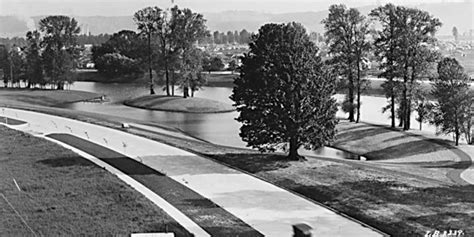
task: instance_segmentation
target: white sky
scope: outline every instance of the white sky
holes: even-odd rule
[[[157,6],[165,8],[171,5],[171,0],[0,0],[0,15],[8,15],[31,16],[39,15],[60,14],[79,16],[124,16],[131,15],[139,9],[148,6]],[[230,10],[250,10],[262,12],[273,13],[315,11],[325,10],[330,4],[339,3],[343,3],[351,7],[358,6],[369,5],[379,3],[393,2],[399,4],[406,4],[415,5],[430,2],[445,2],[474,1],[472,0],[341,0],[337,1],[323,0],[175,0],[175,4],[177,4],[181,7],[187,7],[198,12],[216,12]]]

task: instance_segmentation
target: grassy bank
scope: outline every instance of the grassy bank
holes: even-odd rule
[[[376,150],[366,141],[379,132],[377,139],[384,140],[391,139],[395,140],[386,147],[398,151],[382,162],[366,162],[318,157],[308,157],[308,161],[304,162],[287,161],[285,155],[261,153],[242,149],[235,149],[176,138],[170,138],[159,134],[130,129],[131,132],[144,136],[200,154],[235,168],[248,172],[257,177],[326,205],[394,236],[415,236],[422,235],[429,230],[438,230],[461,229],[468,233],[474,233],[474,213],[464,211],[474,209],[474,185],[460,185],[448,177],[449,172],[463,170],[466,166],[460,165],[459,151],[447,143],[441,146],[439,141],[423,135],[394,131],[386,132],[386,128],[367,124],[362,126],[342,123],[338,126],[340,138],[335,142],[343,143],[347,141],[350,132],[352,137],[359,133],[359,140],[351,146],[343,145],[348,150],[364,149],[369,152]],[[438,153],[444,156],[430,161],[429,156]],[[363,133],[357,129],[370,130],[374,133]],[[410,163],[402,163],[400,159],[410,159]],[[421,143],[419,154],[413,154]],[[391,152],[382,152],[377,155],[382,156]],[[385,162],[399,160],[394,164]],[[414,147],[406,146],[413,142]]]
[[[153,110],[176,112],[195,113],[218,113],[234,111],[234,109],[232,105],[208,99],[193,97],[186,98],[175,96],[168,96],[148,95],[125,101],[124,103],[125,105],[144,109]]]
[[[82,235],[127,235],[131,233],[173,231],[182,236],[187,233],[184,229],[163,211],[140,194],[113,175],[74,153],[51,142],[0,126],[0,186],[1,194],[6,198],[0,197],[0,236],[21,236],[32,235],[31,231],[21,220],[18,214],[23,218],[34,233],[41,236]],[[18,182],[19,191],[14,182]]]
[[[474,232],[474,213],[467,211],[474,209],[474,185],[460,185],[447,176],[454,171],[461,171],[466,167],[462,162],[461,153],[447,142],[436,139],[425,134],[419,134],[412,132],[403,132],[369,124],[355,124],[342,122],[338,127],[338,138],[334,145],[353,152],[368,155],[373,161],[366,162],[315,157],[308,157],[308,162],[288,162],[283,155],[262,153],[251,150],[225,147],[199,141],[131,128],[128,132],[143,136],[199,154],[236,168],[244,170],[260,178],[324,204],[395,236],[406,236],[423,235],[428,230],[464,229],[468,236]],[[52,114],[57,114],[119,129],[121,123],[128,120],[104,115],[50,108],[39,109]],[[433,159],[427,154],[443,154],[438,158]],[[148,121],[148,125],[159,125]],[[40,108],[28,108],[36,111]]]
[[[88,101],[100,99],[102,95],[94,93],[82,91],[66,90],[52,90],[30,89],[22,89],[4,88],[0,88],[0,104],[11,104],[34,105],[49,106],[53,106],[61,104],[82,101]]]

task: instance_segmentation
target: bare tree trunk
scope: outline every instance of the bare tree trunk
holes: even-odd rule
[[[354,122],[355,119],[354,118],[355,116],[353,104],[354,104],[354,82],[351,68],[350,67],[352,66],[349,66],[350,70],[349,75],[349,94],[348,96],[349,102],[351,106],[349,112],[349,116],[348,118],[350,122]]]
[[[151,53],[152,55],[151,48],[151,33],[149,33],[148,36],[148,59],[149,67],[150,89],[150,94],[153,95],[155,94],[154,88],[154,84],[152,72],[152,60]]]
[[[291,160],[300,160],[304,158],[298,154],[298,152],[299,144],[298,144],[296,136],[292,136],[294,137],[290,138],[290,142],[289,143],[290,145],[288,157]]]
[[[396,117],[395,112],[395,100],[394,89],[392,86],[391,91],[391,127],[394,128],[395,128],[395,121]]]
[[[359,123],[360,119],[360,115],[361,101],[361,74],[359,58],[358,57],[357,64],[357,114],[356,123]]]

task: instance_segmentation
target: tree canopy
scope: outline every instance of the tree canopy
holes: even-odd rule
[[[345,79],[342,84],[348,89],[346,98],[343,104],[343,110],[349,113],[349,121],[353,122],[356,109],[357,111],[357,117],[356,122],[359,122],[361,102],[360,101],[361,92],[364,88],[362,80],[363,72],[365,68],[362,64],[363,58],[367,55],[370,45],[367,38],[369,30],[369,23],[366,19],[357,9],[353,8],[347,9],[344,4],[330,5],[328,17],[322,21],[326,30],[325,34],[329,49],[329,52],[333,58],[329,61],[340,75]],[[354,101],[356,92],[357,94],[357,105]]]
[[[436,125],[439,131],[437,132],[447,134],[452,133],[454,136],[456,145],[459,144],[460,135],[465,134],[468,142],[471,140],[471,134],[472,118],[471,109],[473,105],[474,96],[470,90],[470,77],[465,73],[463,68],[455,58],[444,58],[438,65],[438,77],[435,81],[432,92],[433,96],[437,99],[437,103],[435,106],[434,117],[432,123]]]
[[[250,52],[243,57],[240,77],[235,80],[235,85],[231,98],[240,113],[237,121],[241,122],[240,135],[249,147],[258,148],[263,151],[273,151],[279,148],[289,148],[289,159],[299,159],[298,150],[301,146],[308,148],[319,148],[332,140],[335,134],[335,126],[337,122],[335,116],[337,109],[335,100],[331,97],[335,92],[334,78],[324,66],[318,53],[318,49],[310,39],[302,25],[295,23],[286,24],[266,24],[259,29],[258,34],[254,35],[250,44]]]
[[[44,67],[46,74],[49,78],[50,83],[56,83],[58,89],[64,89],[64,83],[72,80],[72,76],[71,73],[74,68],[74,59],[77,55],[76,47],[76,38],[80,31],[80,29],[76,20],[67,16],[57,15],[59,16],[49,16],[40,20],[39,25],[39,29],[44,35],[42,43],[45,49],[43,53]]]

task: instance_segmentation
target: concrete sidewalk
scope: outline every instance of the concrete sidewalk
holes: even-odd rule
[[[458,148],[460,149],[470,156],[471,160],[471,165],[468,169],[464,170],[461,174],[460,177],[469,183],[474,185],[474,146],[472,145],[462,145]]]
[[[354,221],[337,214],[330,210],[287,191],[249,175],[227,167],[200,156],[170,146],[121,131],[60,117],[26,111],[4,108],[2,116],[18,119],[28,122],[28,126],[24,126],[22,130],[35,134],[68,133],[108,148],[132,158],[166,175],[212,201],[266,236],[292,236],[292,224],[305,223],[313,228],[314,236],[381,236],[381,233]]]

